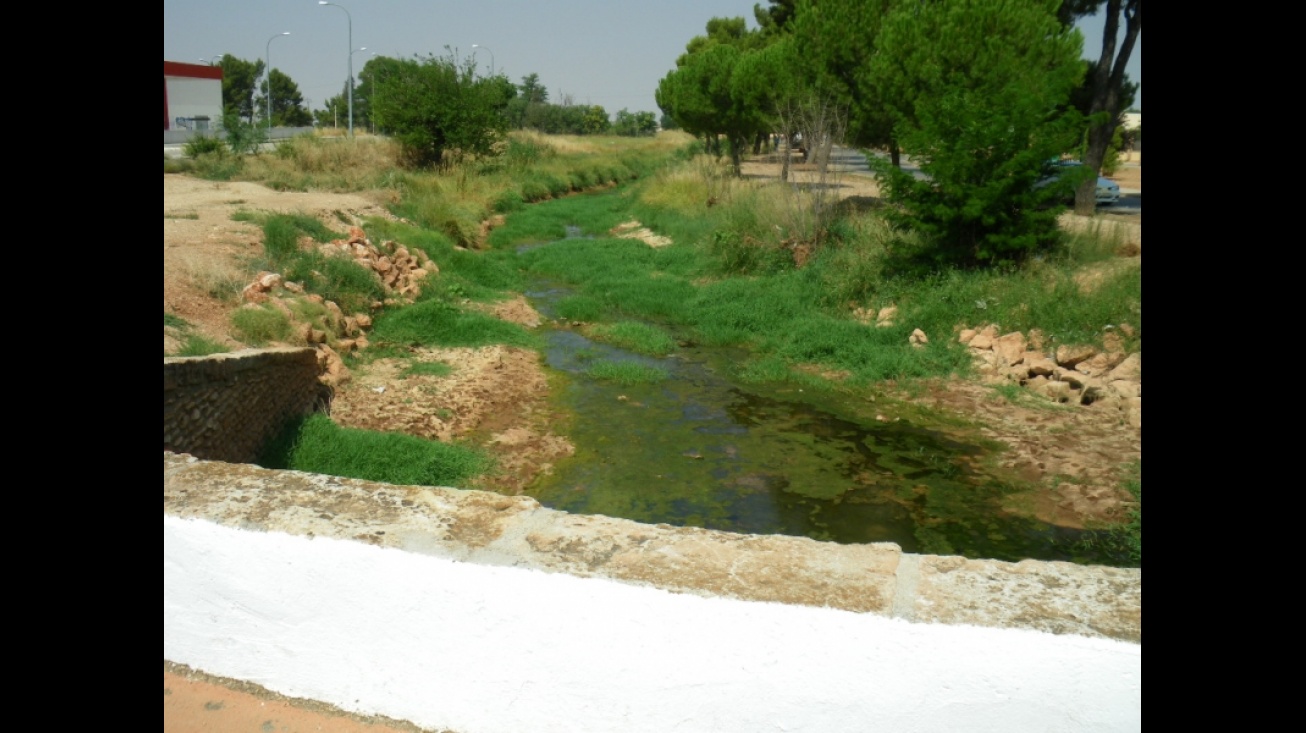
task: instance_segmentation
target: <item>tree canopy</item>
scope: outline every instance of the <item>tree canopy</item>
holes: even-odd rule
[[[255,110],[255,93],[263,74],[265,66],[263,60],[248,61],[226,54],[222,58],[219,64],[223,71],[222,92],[224,114],[234,114],[246,119],[249,123],[253,123]]]
[[[423,59],[395,60],[386,73],[376,77],[372,103],[376,124],[390,130],[400,145],[409,164],[420,167],[440,166],[460,157],[488,154],[506,130],[508,122],[505,114],[510,92],[498,77],[478,77],[471,59],[459,64],[451,58],[428,57]]]
[[[1048,206],[1056,192],[1037,183],[1046,173],[1047,161],[1072,147],[1080,131],[1080,115],[1066,103],[1082,72],[1080,32],[1057,23],[1058,0],[1001,3],[988,0],[951,0],[947,2],[899,5],[886,17],[878,41],[880,52],[871,64],[871,78],[893,78],[896,91],[883,99],[893,113],[895,135],[926,177],[920,180],[897,168],[881,165],[892,199],[902,205],[903,217],[933,240],[935,258],[948,262],[978,264],[1013,260],[1054,241],[1057,209]]]
[[[303,104],[303,97],[297,85],[289,76],[274,68],[269,73],[272,90],[272,113],[271,126],[306,126],[312,124],[313,118]],[[260,115],[266,117],[267,103],[268,79],[259,84],[260,93],[256,102]]]

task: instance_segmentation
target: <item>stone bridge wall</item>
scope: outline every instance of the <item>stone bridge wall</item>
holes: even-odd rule
[[[306,414],[329,401],[329,392],[318,382],[319,368],[315,350],[307,348],[278,348],[244,351],[200,357],[164,357],[164,450],[189,454],[205,459],[244,463],[254,461],[263,445],[292,418]]]
[[[407,487],[201,460],[164,453],[165,659],[229,679],[252,680],[278,693],[332,704],[351,712],[409,720],[426,729],[476,733],[502,731],[851,731],[1141,731],[1141,571],[1034,561],[1011,563],[903,553],[895,544],[842,545],[789,536],[753,536],[548,510],[532,499],[448,488]]]
[[[895,544],[842,545],[789,536],[755,536],[547,510],[533,499],[449,488],[397,486],[252,466],[246,462],[285,418],[311,409],[322,398],[312,349],[281,349],[196,359],[165,359],[164,548],[164,658],[210,674],[258,683],[278,693],[461,733],[508,731],[849,731],[1141,731],[1141,570],[1033,561],[1015,563],[903,553]]]

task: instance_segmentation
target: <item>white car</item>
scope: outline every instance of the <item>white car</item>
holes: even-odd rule
[[[1119,184],[1099,175],[1096,184],[1095,199],[1097,205],[1112,205],[1118,203],[1120,196]],[[1050,162],[1055,172],[1041,181],[1039,185],[1047,185],[1060,176],[1060,172],[1072,168],[1079,168],[1083,166],[1081,162],[1073,160],[1058,160]],[[1073,202],[1073,191],[1070,198]]]

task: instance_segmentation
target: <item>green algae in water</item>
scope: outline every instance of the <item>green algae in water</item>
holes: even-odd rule
[[[1002,500],[1013,488],[975,468],[993,448],[979,437],[971,444],[902,420],[886,423],[849,417],[858,411],[820,402],[792,389],[741,388],[724,376],[746,367],[748,355],[738,350],[684,347],[665,359],[633,353],[564,329],[546,333],[546,362],[565,376],[556,400],[575,417],[568,435],[577,449],[529,492],[547,506],[571,512],[757,534],[786,534],[842,543],[895,542],[908,552],[961,555],[1000,559],[1103,560],[1084,556],[1083,534],[1003,512]],[[663,382],[617,384],[587,375],[595,363],[624,363],[637,370],[656,370],[668,376]],[[527,294],[545,316],[557,317],[553,305],[571,296],[567,288],[543,285]]]

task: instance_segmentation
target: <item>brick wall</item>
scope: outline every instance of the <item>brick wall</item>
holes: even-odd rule
[[[315,351],[308,348],[277,348],[244,351],[201,357],[164,357],[164,451],[190,454],[204,459],[243,463],[254,461],[263,445],[290,419],[329,405],[330,391],[318,382],[319,368]]]

